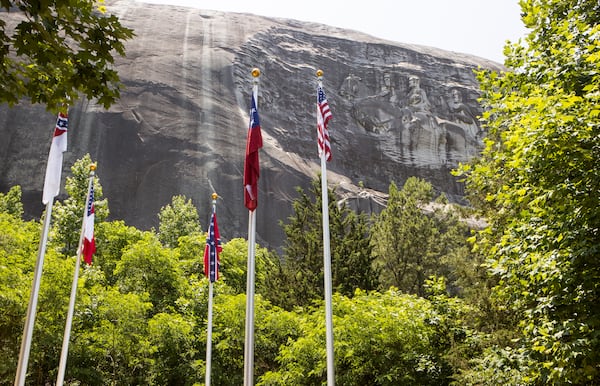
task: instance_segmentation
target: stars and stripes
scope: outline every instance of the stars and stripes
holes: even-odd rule
[[[327,127],[328,122],[333,117],[329,107],[328,102],[321,84],[317,88],[317,122],[318,140],[319,156],[325,155],[325,158],[328,162],[331,158],[331,152],[330,139]]]
[[[95,244],[94,229],[95,214],[94,197],[94,192],[93,181],[91,182],[89,194],[87,200],[87,205],[84,220],[83,240],[82,245],[82,253],[84,260],[88,265],[92,265],[92,257],[96,250]]]
[[[219,254],[222,250],[220,236],[217,223],[217,219],[215,211],[213,207],[208,233],[204,254],[204,268],[206,277],[209,279],[211,283],[216,281],[219,277],[220,259]]]

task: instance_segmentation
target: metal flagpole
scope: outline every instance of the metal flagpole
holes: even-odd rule
[[[249,386],[253,385],[254,349],[254,304],[255,270],[255,226],[256,222],[255,211],[249,211],[249,229],[248,252],[247,272],[246,309],[245,345],[244,364],[244,386]]]
[[[213,314],[212,310],[213,306],[213,282],[209,280],[208,316],[207,335],[206,364],[205,385],[210,386],[211,371],[212,345],[212,320]]]
[[[210,386],[211,379],[212,343],[212,330],[213,308],[213,282],[210,277],[210,272],[209,275],[209,283],[208,306],[208,314],[207,337],[206,364],[205,385]],[[212,195],[212,209],[214,214],[216,211],[216,200],[218,196],[215,192]]]
[[[45,216],[40,241],[30,296],[24,328],[14,386],[23,386],[25,381],[31,345],[31,341],[35,319],[44,259],[45,254],[54,198],[59,193],[62,167],[62,153],[66,151],[67,143],[67,138],[66,134],[68,125],[68,121],[67,114],[61,112],[58,116],[53,135],[49,153],[42,197],[42,203],[46,204]],[[68,106],[64,106],[67,113],[68,111]]]
[[[326,151],[321,151],[321,178],[322,200],[322,206],[323,246],[324,270],[325,307],[326,317],[326,341],[327,363],[327,385],[332,386],[335,384],[334,369],[334,356],[333,333],[332,310],[332,286],[331,261],[329,223],[328,200],[327,172],[326,165]],[[323,70],[317,70],[318,86],[322,88],[322,80]],[[319,102],[317,99],[317,109],[319,109]],[[316,114],[320,114],[319,110]]]
[[[90,170],[87,193],[85,200],[81,231],[77,250],[75,267],[70,298],[66,322],[58,371],[56,385],[61,386],[63,385],[69,346],[70,336],[75,305],[76,295],[81,259],[82,247],[85,228],[85,221],[87,213],[87,206],[93,182],[96,166],[94,163],[89,166]]]
[[[254,305],[255,283],[255,244],[256,240],[255,235],[256,221],[255,210],[249,210],[248,247],[247,276],[246,303],[245,338],[244,363],[244,386],[252,386],[254,383],[253,379],[254,371]],[[258,78],[261,72],[257,69],[253,69],[252,74],[253,78],[253,94],[257,109],[258,107]]]
[[[36,314],[39,291],[43,265],[50,222],[54,198],[51,198],[46,205],[46,209],[42,232],[34,274],[34,279],[31,292],[30,297],[21,345],[17,370],[14,386],[23,386],[25,381],[31,345],[31,340]]]

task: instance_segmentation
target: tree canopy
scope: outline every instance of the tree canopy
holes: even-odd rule
[[[279,290],[270,292],[271,300],[286,309],[301,305],[307,305],[315,300],[322,299],[324,295],[322,209],[321,185],[318,179],[313,179],[309,195],[300,188],[297,189],[299,196],[292,204],[294,212],[289,218],[287,224],[282,224],[286,237],[286,242],[277,277],[273,279]],[[334,190],[328,189],[332,283],[334,290],[351,297],[357,288],[369,290],[377,288],[377,279],[372,262],[371,248],[369,242],[370,238],[366,217],[357,214],[344,205],[337,206]]]
[[[600,237],[600,106],[600,2],[593,0],[522,0],[522,19],[530,31],[524,42],[506,47],[506,64],[510,70],[504,73],[480,72],[479,77],[483,93],[482,102],[486,110],[482,118],[489,132],[481,158],[461,170],[465,173],[471,202],[480,209],[490,225],[477,237],[477,246],[488,259],[488,266],[499,282],[493,293],[498,306],[512,311],[518,321],[518,343],[511,355],[495,353],[519,363],[520,382],[540,384],[594,384],[600,382],[600,319],[597,306],[600,296],[600,265],[598,241]]]
[[[6,19],[0,14],[0,73],[2,80],[0,87],[0,101],[14,105],[24,98],[31,102],[46,105],[47,109],[56,112],[82,95],[90,99],[97,99],[98,103],[107,108],[120,96],[120,87],[118,73],[113,67],[116,55],[125,56],[124,42],[132,38],[134,34],[132,30],[123,26],[115,15],[108,15],[102,0],[0,0],[0,5],[6,13],[14,13],[19,17]]]

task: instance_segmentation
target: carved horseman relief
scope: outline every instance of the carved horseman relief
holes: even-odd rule
[[[474,156],[480,147],[482,134],[477,117],[480,113],[478,105],[474,97],[466,100],[466,91],[458,87],[441,86],[425,89],[421,83],[421,78],[415,75],[404,74],[400,75],[385,72],[378,76],[378,91],[373,91],[368,88],[360,77],[352,73],[347,76],[340,87],[340,94],[351,106],[351,114],[354,121],[366,131],[379,137],[381,150],[384,154],[398,162],[419,166],[433,167],[446,165],[451,167]]]

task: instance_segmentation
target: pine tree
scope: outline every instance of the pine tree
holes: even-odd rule
[[[431,184],[416,177],[410,177],[400,191],[394,183],[390,184],[387,207],[380,213],[373,226],[372,235],[372,244],[375,263],[380,273],[379,280],[383,289],[395,287],[405,292],[425,296],[426,292],[425,283],[432,275],[448,277],[449,289],[458,292],[461,284],[469,281],[475,273],[476,267],[468,248],[467,241],[469,229],[460,219],[451,206],[446,205],[442,198],[432,202],[434,192]]]
[[[272,299],[273,302],[287,308],[299,305],[306,305],[324,297],[322,209],[321,187],[319,180],[313,180],[310,191],[311,198],[300,188],[296,188],[300,198],[293,202],[293,215],[288,218],[288,223],[282,225],[287,238],[285,244],[282,262],[277,273],[279,290],[277,294],[278,299]],[[331,258],[332,270],[332,285],[335,290],[350,297],[358,287],[367,291],[377,287],[377,276],[373,269],[368,224],[365,216],[354,212],[346,206],[338,206],[334,190],[328,189]]]

